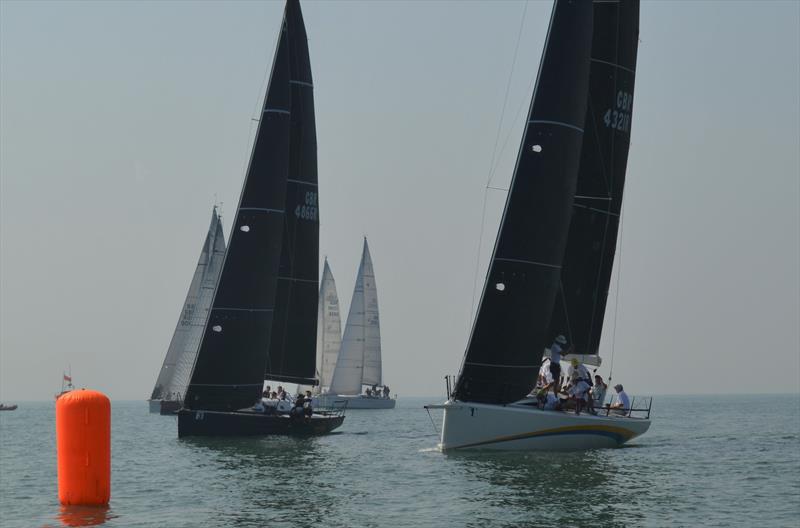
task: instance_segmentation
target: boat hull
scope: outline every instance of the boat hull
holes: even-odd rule
[[[340,414],[330,415],[315,414],[309,418],[291,418],[285,415],[266,415],[261,413],[241,411],[227,412],[180,409],[177,413],[178,419],[178,436],[255,436],[278,435],[309,436],[326,434],[341,426],[345,416]]]
[[[341,408],[345,406],[347,410],[356,409],[393,409],[396,405],[396,399],[367,397],[362,395],[350,396],[344,396],[328,394],[326,393],[314,397],[315,406],[321,408]]]
[[[181,407],[181,402],[176,400],[148,400],[149,406],[149,412],[152,413],[164,415],[174,415]]]
[[[524,405],[495,405],[449,401],[440,407],[444,410],[444,415],[440,447],[443,451],[469,449],[566,451],[617,447],[647,431],[650,425],[650,419],[619,416],[596,416],[588,414],[576,415],[570,412],[548,411]]]
[[[17,409],[19,407],[15,404],[11,404],[13,405],[0,405],[0,411],[12,411]]]

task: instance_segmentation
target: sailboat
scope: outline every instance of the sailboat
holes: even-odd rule
[[[180,437],[194,435],[214,436],[283,434],[296,435],[324,434],[340,426],[345,418],[342,412],[314,412],[310,416],[257,413],[252,407],[260,397],[265,379],[316,386],[315,367],[318,293],[319,236],[316,139],[312,80],[306,33],[298,0],[287,0],[269,82],[239,203],[235,215],[227,249],[182,407],[178,412],[178,433]]]
[[[383,385],[382,372],[380,328],[377,292],[372,262],[366,237],[365,236],[361,259],[344,333],[329,388],[317,397],[318,405],[329,408],[339,401],[345,401],[348,409],[389,409],[395,407],[396,401],[388,396],[370,395],[362,394],[362,386],[375,387]]]
[[[72,380],[71,369],[70,365],[67,372],[62,372],[62,379],[61,388],[60,392],[54,395],[54,399],[57,400],[61,396],[75,389]]]
[[[225,243],[221,220],[215,204],[212,211],[211,221],[191,283],[165,358],[149,400],[149,409],[151,413],[172,414],[180,408],[182,398],[185,393],[191,371],[203,333],[215,286],[219,276],[225,252]]]
[[[441,450],[476,449],[568,450],[618,446],[646,432],[650,425],[649,415],[634,418],[631,411],[618,415],[605,410],[596,415],[538,409],[536,398],[525,397],[532,391],[546,346],[558,336],[566,336],[573,354],[597,357],[609,283],[613,264],[629,143],[638,36],[639,0],[580,2],[556,0],[520,150],[470,339],[454,389],[444,404],[427,407],[444,409],[440,445]]]
[[[319,383],[313,392],[319,394],[328,389],[332,379],[342,341],[339,302],[334,278],[326,257],[324,264],[319,297],[318,311],[316,359],[317,373]]]

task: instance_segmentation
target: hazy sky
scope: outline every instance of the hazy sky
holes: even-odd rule
[[[244,172],[283,9],[282,2],[3,2],[0,12],[0,400],[49,399],[60,386],[61,371],[71,364],[76,384],[104,391],[114,399],[145,399],[152,390],[197,261],[215,197],[221,201],[226,233],[239,195]],[[641,8],[641,36],[623,222],[618,314],[613,284],[601,350],[608,375],[615,318],[614,377],[635,394],[800,391],[800,1],[644,2]],[[525,6],[524,2],[318,1],[303,1],[315,85],[321,209],[321,255],[328,255],[346,315],[360,255],[362,234],[369,237],[379,294],[386,382],[400,395],[443,395],[443,375],[457,373],[470,329],[484,187],[493,168],[492,186],[505,187],[510,179],[552,4],[548,1],[528,3],[516,65],[511,63]],[[480,290],[504,200],[504,193],[490,190],[478,278]],[[499,120],[511,73],[505,121]]]

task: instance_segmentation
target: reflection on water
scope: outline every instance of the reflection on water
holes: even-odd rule
[[[626,509],[623,519],[616,515],[614,505],[629,499],[620,496],[619,491],[614,483],[619,474],[613,460],[606,451],[595,451],[539,453],[477,451],[449,452],[444,454],[462,470],[468,478],[486,482],[483,490],[486,495],[480,498],[505,511],[515,511],[522,521],[536,525],[563,525],[628,526],[643,518],[635,509]],[[477,520],[476,526],[486,522],[491,523],[491,518]]]
[[[59,521],[65,526],[74,527],[80,527],[95,526],[103,524],[116,517],[107,506],[62,505],[58,517]]]
[[[304,525],[318,525],[325,521],[326,515],[335,505],[335,498],[324,487],[315,487],[312,496],[310,491],[315,473],[333,467],[334,462],[323,455],[316,437],[300,437],[276,436],[271,437],[213,438],[193,437],[181,439],[182,443],[193,451],[193,456],[207,464],[214,464],[213,473],[221,476],[219,481],[211,484],[220,495],[228,495],[228,504],[241,504],[239,508],[230,508],[215,512],[216,522],[222,525],[252,525],[262,523],[294,523],[301,511]]]

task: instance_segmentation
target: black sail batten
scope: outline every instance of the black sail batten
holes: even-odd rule
[[[251,406],[261,392],[272,323],[275,294],[284,225],[287,180],[289,173],[289,140],[291,95],[287,17],[284,17],[276,48],[270,80],[229,242],[228,248],[183,406],[192,409],[227,410]]]
[[[579,354],[598,354],[617,240],[630,139],[633,97],[639,33],[639,0],[623,0],[615,3],[595,2],[592,56],[585,132],[568,240],[562,267],[560,292],[553,311],[548,341],[562,333],[567,339],[571,350]]]
[[[515,401],[525,396],[533,386],[540,363],[559,282],[561,263],[565,247],[581,149],[588,85],[592,24],[592,3],[557,0],[554,6],[529,115],[481,300],[454,394],[458,400],[501,404]]]
[[[288,50],[291,98],[290,110],[289,178],[287,182],[284,207],[282,243],[271,334],[264,379],[316,385],[316,342],[319,281],[319,234],[317,152],[312,78],[307,37],[298,0],[290,0],[287,4]]]

